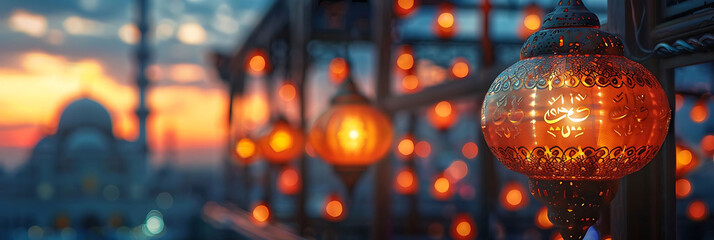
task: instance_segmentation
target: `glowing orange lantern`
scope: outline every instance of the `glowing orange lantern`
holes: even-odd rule
[[[385,114],[370,105],[368,99],[360,94],[352,78],[348,77],[341,85],[336,95],[332,98],[330,108],[317,118],[309,135],[309,140],[316,153],[327,162],[333,166],[350,190],[353,188],[362,172],[366,170],[368,166],[384,157],[391,147],[393,134],[392,126],[390,121]]]
[[[523,9],[522,23],[519,28],[518,32],[518,36],[522,39],[527,39],[531,35],[536,32],[540,29],[543,18],[543,10],[539,6],[535,4],[531,4]]]
[[[553,223],[549,220],[548,215],[548,211],[547,207],[544,206],[539,209],[536,215],[535,220],[536,225],[540,228],[545,230],[549,229],[553,227]]]
[[[401,84],[405,93],[411,93],[418,92],[420,89],[420,84],[419,79],[416,75],[412,74],[408,74],[402,78]]]
[[[400,17],[404,17],[409,15],[417,8],[418,2],[417,0],[394,0],[394,10],[396,15]]]
[[[323,211],[323,217],[330,221],[336,222],[344,220],[346,214],[343,202],[339,195],[333,193],[328,196],[325,201],[323,205],[324,206]]]
[[[247,137],[244,137],[237,141],[234,150],[234,155],[236,159],[239,162],[245,165],[251,164],[257,160],[256,156],[258,152],[258,148],[253,140]]]
[[[423,158],[425,158],[429,156],[431,151],[431,146],[429,143],[429,142],[422,140],[424,141],[419,141],[415,146],[415,154],[420,157]]]
[[[686,179],[683,178],[681,179],[676,180],[675,185],[675,191],[677,198],[685,198],[690,195],[692,188],[690,181]]]
[[[703,97],[702,99],[698,100],[696,104],[694,105],[690,111],[690,118],[691,118],[693,122],[700,123],[704,122],[708,117],[709,113],[708,107],[707,103],[706,98]]]
[[[338,84],[342,82],[349,75],[350,71],[349,65],[348,65],[346,60],[343,58],[338,57],[331,60],[328,67],[329,69],[329,77],[332,82]]]
[[[410,70],[414,67],[415,59],[414,59],[412,47],[408,45],[404,45],[406,46],[401,47],[401,52],[397,55],[396,62],[397,67],[402,70]]]
[[[264,50],[258,49],[254,49],[247,54],[248,57],[246,61],[246,70],[249,74],[258,76],[263,74],[269,69],[270,65],[268,60],[267,55]]]
[[[705,153],[710,154],[714,153],[714,135],[707,135],[703,137],[700,143],[701,147],[701,148]]]
[[[474,159],[478,154],[478,146],[476,143],[472,142],[468,142],[464,144],[462,148],[462,152],[463,156],[469,159]]]
[[[676,177],[682,177],[698,166],[699,160],[697,155],[693,152],[691,148],[681,144],[676,144],[675,152],[676,154]]]
[[[456,58],[452,64],[451,67],[451,73],[453,77],[458,79],[462,79],[468,76],[470,72],[470,68],[468,62],[465,58]]]
[[[441,101],[435,105],[427,111],[427,118],[430,124],[435,128],[439,130],[444,131],[450,128],[458,119],[458,113],[454,105],[447,101]]]
[[[700,200],[695,200],[690,203],[687,208],[687,216],[690,220],[698,222],[702,221],[708,218],[709,212],[707,204],[704,201]]]
[[[257,225],[262,226],[266,225],[272,216],[269,208],[267,204],[263,202],[261,202],[254,206],[252,210],[251,215],[251,220]]]
[[[455,35],[456,31],[456,21],[452,5],[446,4],[442,4],[439,8],[438,14],[434,22],[434,28],[436,35],[442,38],[449,38]]]
[[[402,194],[407,195],[411,195],[417,192],[418,186],[418,180],[415,173],[413,169],[409,167],[405,167],[405,168],[398,172],[395,178],[394,185],[396,192]]]
[[[295,194],[300,191],[302,182],[300,176],[298,172],[294,167],[290,166],[286,166],[279,174],[277,187],[280,192],[287,195],[291,195]]]
[[[441,201],[447,200],[451,198],[454,192],[452,184],[450,180],[442,173],[437,176],[434,180],[432,184],[431,193],[434,198]]]
[[[494,154],[507,168],[529,176],[531,193],[549,208],[549,218],[566,239],[582,239],[587,229],[599,219],[600,206],[611,201],[617,191],[619,178],[643,168],[656,155],[667,133],[670,116],[670,111],[666,95],[654,75],[641,65],[625,58],[623,44],[617,36],[600,30],[597,16],[584,7],[582,1],[560,1],[559,6],[544,18],[542,29],[528,38],[521,50],[521,60],[500,74],[488,90],[483,104],[481,124],[485,139]]]
[[[506,184],[503,189],[501,193],[501,205],[507,210],[512,211],[516,211],[521,209],[526,206],[528,202],[528,198],[525,190],[521,185],[515,182],[511,182]]]
[[[282,101],[289,102],[295,99],[296,95],[296,90],[295,86],[291,83],[285,83],[279,88],[278,93],[279,96]]]
[[[465,213],[461,213],[456,215],[453,220],[451,226],[451,238],[458,240],[469,240],[476,239],[476,227],[473,219],[469,215]]]
[[[411,134],[406,134],[400,141],[397,146],[397,151],[401,157],[402,156],[404,159],[408,159],[412,157],[414,153],[415,147],[414,139],[413,138]]]
[[[268,162],[275,164],[284,164],[289,162],[298,157],[302,152],[304,148],[304,137],[301,130],[290,125],[285,119],[281,117],[274,124],[271,130],[269,131],[259,140],[258,145],[262,154]]]

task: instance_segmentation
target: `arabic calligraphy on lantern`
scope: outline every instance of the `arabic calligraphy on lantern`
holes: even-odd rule
[[[547,131],[551,136],[556,137],[560,136],[566,138],[573,136],[574,139],[584,134],[584,132],[581,126],[573,123],[577,123],[585,121],[589,117],[591,112],[589,108],[575,105],[581,103],[586,99],[587,95],[570,93],[568,97],[561,94],[556,97],[552,97],[548,102],[551,108],[545,112],[543,119],[547,124],[552,125]],[[569,100],[571,106],[562,106],[566,104],[566,100]],[[571,123],[561,121],[567,118]],[[556,104],[561,106],[555,106]]]

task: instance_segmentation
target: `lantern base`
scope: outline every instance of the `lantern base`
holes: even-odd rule
[[[341,179],[345,185],[347,189],[349,194],[352,195],[355,186],[357,182],[363,173],[367,170],[367,166],[333,166],[338,175]]]
[[[529,179],[529,185],[532,195],[547,206],[548,210],[548,217],[565,240],[578,240],[583,239],[589,227],[593,225],[599,220],[601,207],[608,204],[612,200],[618,189],[619,184],[619,180],[592,181],[541,180],[537,179]]]

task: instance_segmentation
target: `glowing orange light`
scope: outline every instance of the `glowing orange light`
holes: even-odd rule
[[[391,123],[383,113],[369,105],[365,104],[340,104],[334,106],[319,117],[310,133],[310,141],[312,146],[319,155],[330,164],[344,166],[366,166],[371,164],[382,158],[391,148],[392,136]]]
[[[398,56],[396,61],[397,67],[398,67],[403,70],[409,70],[413,68],[415,62],[414,57],[412,53],[412,48],[409,46],[403,46],[401,52]]]
[[[468,63],[465,59],[461,58],[457,58],[451,67],[451,72],[454,77],[459,79],[467,77],[470,71],[470,69]]]
[[[456,215],[452,221],[451,228],[451,235],[453,239],[460,240],[470,240],[476,238],[476,227],[473,219],[469,215],[464,213],[461,213]]]
[[[279,92],[278,93],[280,97],[282,100],[287,102],[291,101],[295,98],[296,94],[296,90],[294,85],[289,83],[285,83],[279,88]]]
[[[278,181],[278,190],[282,193],[288,195],[292,195],[297,193],[301,188],[301,179],[299,173],[294,167],[288,166],[282,170],[279,176]]]
[[[257,153],[257,148],[255,143],[252,139],[248,138],[241,138],[236,144],[235,149],[235,153],[237,160],[246,165],[255,162]]]
[[[531,4],[523,9],[522,18],[522,23],[518,29],[518,36],[522,39],[526,39],[532,34],[539,30],[540,30],[543,16],[543,10],[539,6],[535,4]]]
[[[468,142],[464,144],[462,148],[462,155],[468,159],[474,159],[478,154],[478,147],[476,143],[472,142]]]
[[[301,154],[304,148],[304,136],[300,130],[292,126],[284,119],[280,119],[275,122],[272,129],[259,140],[258,145],[262,154],[268,162],[277,164],[286,163],[294,159]]]
[[[552,222],[549,220],[547,207],[543,206],[538,211],[536,215],[535,222],[538,227],[545,230],[552,228],[554,226]]]
[[[610,236],[606,236],[602,239],[605,240],[612,240],[612,237]]]
[[[697,222],[702,221],[708,218],[709,212],[708,207],[706,203],[700,200],[695,200],[690,203],[687,208],[687,215],[690,220],[695,221]]]
[[[526,28],[530,30],[537,30],[539,29],[541,24],[541,17],[535,14],[529,14],[531,15],[527,15],[524,20],[523,23]]]
[[[714,135],[707,135],[703,137],[700,144],[701,145],[701,149],[707,153],[711,153],[714,152]]]
[[[401,82],[405,92],[408,93],[413,93],[419,90],[419,80],[417,76],[415,75],[411,75],[411,74],[403,77]]]
[[[340,197],[336,194],[330,194],[326,199],[323,210],[323,217],[328,220],[335,222],[344,220],[346,216],[344,207],[343,202]]]
[[[305,152],[311,157],[316,157],[316,153],[314,152],[314,148],[310,145],[312,144],[307,143],[305,147]]]
[[[453,194],[453,188],[452,188],[450,180],[442,173],[434,179],[432,186],[431,192],[433,197],[438,200],[444,201],[450,199]]]
[[[451,103],[447,101],[441,101],[435,105],[427,112],[427,116],[430,124],[434,127],[439,130],[445,130],[449,128],[456,122],[458,113]]]
[[[449,167],[445,170],[446,176],[451,180],[455,182],[460,180],[464,178],[468,173],[468,168],[467,164],[463,161],[459,160],[452,162]]]
[[[431,151],[431,147],[428,141],[419,141],[415,146],[415,154],[420,157],[423,158],[424,158],[428,157]]]
[[[554,240],[564,240],[564,239],[561,235],[560,233],[556,232],[555,232],[551,239]]]
[[[406,167],[400,171],[396,176],[394,187],[397,193],[408,195],[416,193],[418,186],[418,181],[412,168]]]
[[[264,203],[260,203],[254,207],[252,211],[252,220],[258,225],[265,225],[270,218],[271,216],[270,210],[268,206]]]
[[[690,195],[692,188],[690,181],[686,179],[678,179],[675,184],[675,192],[677,197],[680,198],[684,198]]]
[[[455,17],[453,11],[453,7],[449,5],[442,5],[439,12],[434,25],[435,31],[438,36],[442,38],[448,38],[452,37],[455,33],[456,29],[456,22]]]
[[[681,109],[684,104],[685,101],[684,97],[680,94],[675,94],[675,110],[678,111]]]
[[[248,59],[246,67],[247,72],[253,75],[260,75],[264,74],[267,70],[269,66],[266,53],[263,50],[257,49],[251,51],[248,55]]]
[[[402,17],[409,15],[416,9],[417,4],[415,0],[395,0],[394,10],[396,15]]]
[[[707,104],[705,99],[701,99],[693,106],[690,112],[690,118],[691,118],[693,122],[700,123],[705,121],[708,117],[709,112]]]
[[[399,143],[397,146],[398,151],[402,156],[407,157],[411,156],[414,152],[415,147],[414,142],[411,136],[410,135],[406,135]]]
[[[694,154],[690,148],[684,145],[677,144],[675,149],[676,155],[676,177],[682,177],[692,170],[697,167],[699,161],[698,157]]]
[[[507,210],[512,211],[516,211],[521,209],[526,206],[528,201],[525,190],[519,183],[515,182],[510,182],[505,185],[501,193],[501,203],[503,207]]]
[[[344,58],[343,58],[338,57],[331,60],[328,67],[329,68],[329,72],[330,80],[334,83],[338,84],[342,82],[349,74],[349,70],[350,72],[349,66]]]

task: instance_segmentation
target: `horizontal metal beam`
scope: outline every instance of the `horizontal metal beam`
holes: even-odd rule
[[[468,96],[481,96],[485,94],[493,81],[506,67],[504,66],[499,66],[480,71],[469,78],[464,80],[457,80],[430,87],[416,93],[389,97],[383,102],[382,109],[391,113],[404,110],[413,110],[424,106],[428,106],[439,101],[455,99]]]

